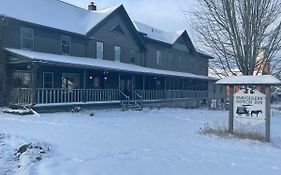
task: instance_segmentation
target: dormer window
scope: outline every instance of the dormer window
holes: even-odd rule
[[[25,27],[21,27],[21,48],[23,49],[34,50],[34,33],[33,29]]]
[[[71,38],[70,36],[62,35],[61,38],[61,53],[64,55],[70,55],[71,53]]]

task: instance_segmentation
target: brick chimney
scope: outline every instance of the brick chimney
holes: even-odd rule
[[[93,3],[95,2],[91,2],[89,6],[88,4],[88,10],[92,11],[96,11],[97,10],[97,6]]]

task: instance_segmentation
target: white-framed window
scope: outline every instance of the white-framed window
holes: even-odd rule
[[[190,58],[187,58],[187,66],[189,71],[190,71],[192,67],[191,66],[191,62],[192,62]]]
[[[182,56],[179,56],[179,68],[183,68],[184,66],[184,60]]]
[[[103,42],[97,41],[96,46],[96,58],[99,59],[103,59],[104,57],[104,46]]]
[[[114,60],[118,62],[120,62],[121,54],[121,47],[119,46],[114,46]]]
[[[162,58],[161,52],[162,51],[158,50],[156,52],[156,63],[157,65],[161,65],[162,63],[162,61],[161,58],[162,60],[161,56]]]
[[[54,86],[53,87],[54,83],[53,72],[43,72],[43,88],[53,88]]]
[[[64,55],[70,55],[71,53],[71,38],[70,36],[62,35],[61,38],[61,53]]]
[[[80,85],[80,75],[78,74],[67,73],[63,73],[62,76],[62,89],[69,90],[75,89],[79,89]]]
[[[136,62],[136,51],[132,49],[130,51],[130,63],[135,64]]]
[[[34,33],[33,29],[25,27],[21,27],[21,48],[23,49],[34,50]]]
[[[173,63],[173,57],[172,53],[169,53],[168,58],[169,65],[172,65]]]

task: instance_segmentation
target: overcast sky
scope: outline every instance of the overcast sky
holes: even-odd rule
[[[193,9],[197,0],[117,0],[94,0],[94,1],[98,8],[103,8],[123,4],[132,19],[154,26],[162,30],[167,31],[175,31],[181,29],[187,29],[188,32],[191,32],[185,22],[185,16],[183,11]],[[80,7],[86,8],[91,1],[92,0],[62,0]]]

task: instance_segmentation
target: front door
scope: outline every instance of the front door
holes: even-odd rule
[[[120,89],[125,95],[130,96],[130,95],[132,91],[132,77],[130,76],[121,76],[120,79]]]

